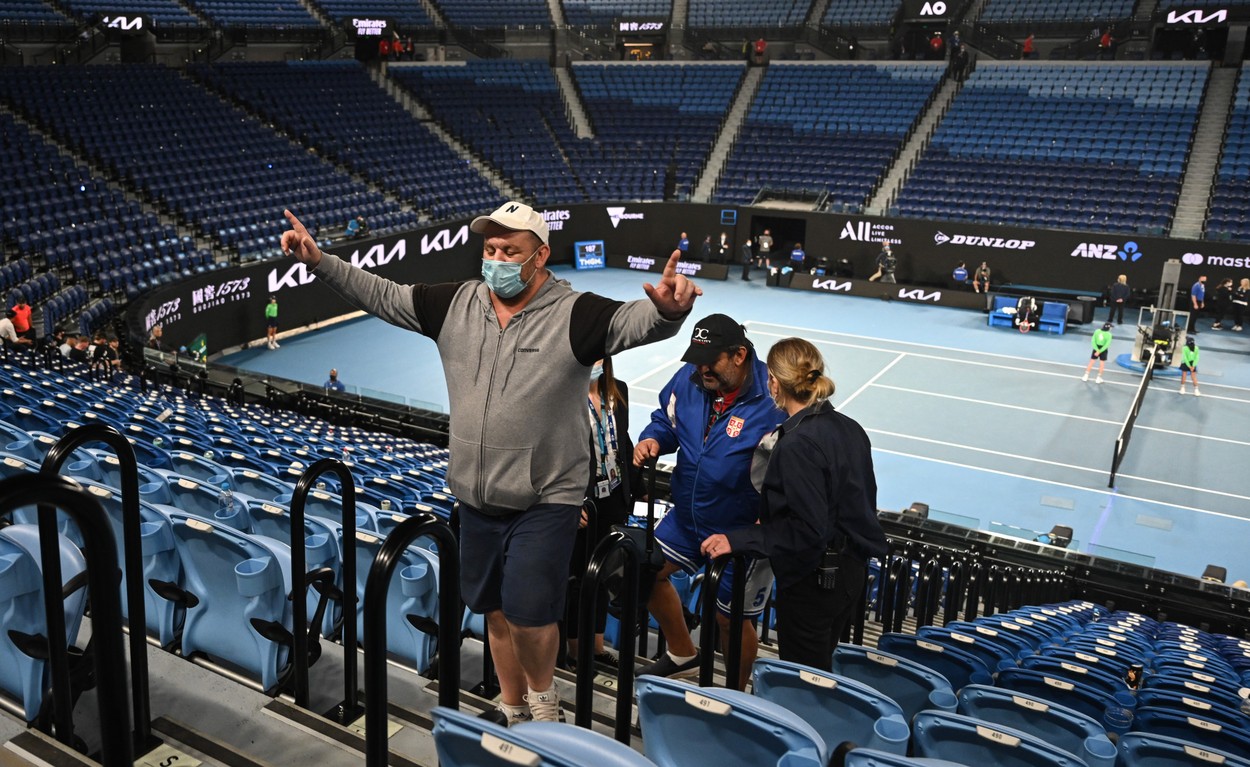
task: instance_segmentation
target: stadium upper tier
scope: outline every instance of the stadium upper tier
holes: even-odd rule
[[[1128,232],[1166,229],[1172,218],[1209,69],[1205,66],[1086,64],[1068,66],[990,63],[977,68],[955,100],[895,203],[901,215],[932,216],[973,221]]]

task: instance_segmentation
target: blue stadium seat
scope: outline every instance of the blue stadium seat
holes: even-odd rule
[[[958,713],[1030,734],[1045,742],[1058,747],[1080,758],[1089,767],[1112,767],[1117,752],[1100,723],[1081,713],[1042,699],[990,686],[971,685],[960,691]]]
[[[183,567],[182,603],[186,611],[180,651],[187,658],[199,653],[231,666],[258,682],[264,691],[275,688],[289,659],[291,642],[290,571],[289,552],[239,533],[235,529],[187,514],[168,514],[177,551]]]
[[[915,635],[896,633],[885,633],[878,639],[878,649],[916,662],[942,675],[956,691],[969,684],[988,684],[992,682],[991,671],[980,658],[959,648],[929,641]]]
[[[1139,732],[1130,732],[1120,737],[1118,747],[1121,757],[1118,763],[1126,767],[1191,767],[1196,764],[1217,764],[1223,767],[1250,767],[1250,760],[1187,741],[1165,736]]]
[[[1097,721],[1102,721],[1105,713],[1109,707],[1119,707],[1116,699],[1099,689],[1090,687],[1080,682],[1059,676],[1051,675],[1035,669],[1009,668],[999,672],[995,681],[996,686],[1050,701],[1083,714]]]
[[[45,705],[45,691],[50,682],[45,660],[25,653],[20,637],[48,637],[43,601],[43,587],[38,528],[33,525],[15,524],[0,529],[0,616],[3,620],[0,633],[0,689],[17,700],[27,722],[33,721]],[[85,589],[80,588],[65,596],[65,644],[72,644],[77,636],[84,613],[86,600]],[[86,562],[77,546],[61,536],[59,543],[63,582],[67,583],[85,570]]]
[[[997,767],[1081,767],[1085,763],[1075,755],[1024,732],[992,724],[979,719],[940,711],[919,712],[913,721],[913,749],[917,756],[945,759],[965,765],[993,764]],[[1104,759],[1114,757],[1114,747],[1109,753],[1099,755]]]
[[[434,727],[433,732],[439,763],[445,767],[514,767],[520,763],[537,767],[582,767],[589,765],[608,767],[654,767],[654,763],[629,747],[601,734],[589,730],[552,723],[532,722],[506,728],[466,713],[442,707],[433,710]]]
[[[853,680],[785,661],[760,659],[754,663],[751,687],[755,695],[784,707],[798,715],[819,732],[831,748],[843,741],[851,741],[859,746],[900,754],[906,754],[910,731],[900,706],[876,690]]]
[[[833,673],[850,678],[877,690],[902,707],[905,720],[911,721],[919,711],[930,709],[955,711],[957,700],[949,682],[939,673],[908,659],[856,645],[840,644],[835,651],[833,659]]]
[[[644,675],[636,681],[640,728],[645,732],[644,747],[647,757],[662,767],[676,767],[693,764],[783,764],[787,767],[824,767],[828,759],[825,742],[817,732],[797,715],[778,705],[739,691],[716,688],[700,688],[680,681]]]

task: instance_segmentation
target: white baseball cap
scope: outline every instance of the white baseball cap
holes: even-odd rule
[[[493,223],[510,230],[532,232],[546,245],[549,241],[549,228],[542,215],[526,204],[519,202],[507,202],[488,216],[478,216],[470,223],[470,230],[475,233],[484,233],[487,223]]]

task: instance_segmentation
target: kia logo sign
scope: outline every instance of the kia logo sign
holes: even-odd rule
[[[1222,24],[1227,23],[1229,14],[1227,9],[1214,10],[1206,13],[1200,8],[1188,11],[1169,11],[1166,18],[1166,24],[1187,25]]]

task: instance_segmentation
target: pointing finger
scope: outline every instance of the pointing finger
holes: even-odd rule
[[[284,215],[292,227],[292,229],[302,237],[308,234],[306,229],[296,216],[288,209],[284,209]]]

